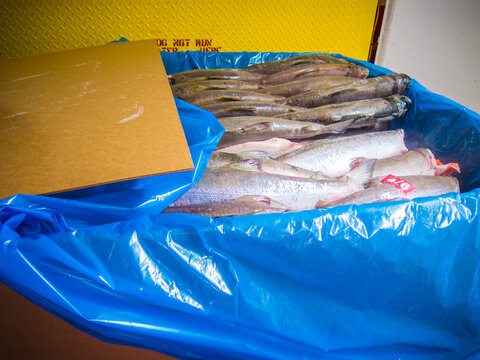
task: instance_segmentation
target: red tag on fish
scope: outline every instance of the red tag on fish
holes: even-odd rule
[[[383,183],[391,184],[392,185],[399,189],[402,193],[407,194],[415,189],[415,186],[407,181],[396,177],[390,174],[382,180],[380,181]]]

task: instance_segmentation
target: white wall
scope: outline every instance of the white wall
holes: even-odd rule
[[[376,60],[376,64],[386,67],[393,71],[406,73],[418,81],[430,90],[450,98],[475,111],[480,113],[480,0],[388,0]]]

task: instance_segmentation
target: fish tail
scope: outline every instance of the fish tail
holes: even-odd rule
[[[449,163],[444,165],[441,161],[437,160],[436,168],[435,173],[436,176],[448,176],[456,172],[460,173],[460,168],[458,164],[459,163]]]
[[[363,162],[343,177],[344,180],[353,182],[358,184],[364,186],[369,182],[372,176],[375,164],[377,160],[375,159],[371,159]]]

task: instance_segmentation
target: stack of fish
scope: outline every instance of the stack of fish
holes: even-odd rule
[[[442,165],[427,148],[408,151],[404,143],[402,130],[390,131],[377,131],[388,128],[388,121],[404,116],[412,102],[403,94],[409,86],[410,78],[402,73],[368,78],[368,69],[322,54],[301,56],[250,66],[244,69],[215,69],[193,70],[171,75],[172,91],[175,96],[213,113],[226,130],[201,180],[189,191],[168,208],[165,212],[184,212],[215,217],[304,210],[348,204],[407,199],[460,191],[457,179],[448,175],[459,170],[456,164]]]

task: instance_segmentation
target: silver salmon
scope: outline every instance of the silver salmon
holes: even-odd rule
[[[374,122],[390,121],[404,116],[409,108],[411,101],[408,97],[399,95],[393,95],[385,98],[378,98],[339,103],[321,106],[291,113],[278,115],[279,118],[301,121],[318,122],[322,124],[329,124],[335,122],[347,120],[374,120]],[[368,121],[366,125],[371,125]]]
[[[220,202],[199,204],[187,206],[172,206],[162,211],[165,213],[170,213],[179,212],[205,216],[214,217],[220,217],[235,216],[248,215],[286,212],[290,210],[283,205],[265,196],[254,195],[232,200]]]
[[[338,201],[331,203],[319,202],[316,207],[330,207],[349,204],[360,204],[378,202],[400,200],[409,200],[420,197],[435,196],[441,195],[453,192],[459,193],[459,184],[457,179],[453,177],[435,176],[405,176],[400,179],[407,181],[415,187],[412,191],[406,194],[390,183],[383,183],[379,181],[373,184],[366,189],[348,196]]]
[[[274,137],[289,139],[302,139],[325,134],[331,134],[342,133],[350,127],[350,123],[334,124],[327,126],[320,124],[303,121],[295,121],[269,117],[246,116],[240,117],[218,118],[219,121],[226,130],[219,143],[219,147],[229,146],[250,141],[256,141],[269,139]]]
[[[285,100],[284,97],[262,93],[255,92],[247,90],[209,90],[205,91],[200,91],[182,96],[182,100],[194,105],[199,106],[213,103],[237,101],[253,101],[276,102],[281,102]]]
[[[214,103],[203,105],[196,105],[212,113],[218,118],[248,116],[273,116],[285,113],[292,112],[299,110],[301,108],[276,103],[261,101],[229,101],[231,102]]]
[[[258,90],[258,92],[279,96],[290,97],[298,94],[320,89],[341,85],[349,84],[359,80],[356,78],[341,76],[316,76],[314,77],[308,77],[276,85],[267,86],[263,89]]]
[[[337,58],[324,54],[307,54],[274,61],[264,62],[259,64],[255,64],[244,68],[244,70],[256,73],[264,74],[268,75],[288,69],[292,67],[309,64],[342,63],[349,63],[346,60]]]
[[[363,79],[367,77],[369,72],[368,69],[352,64],[310,64],[308,65],[296,66],[292,68],[263,77],[257,81],[259,84],[266,85],[276,85],[304,78],[319,76],[342,76]]]
[[[358,164],[358,158],[378,159],[382,159],[402,154],[407,151],[403,140],[404,136],[403,130],[396,130],[392,131],[375,132],[333,139],[327,139],[317,140],[299,149],[292,151],[277,158],[277,160],[299,167],[314,171],[318,171],[330,177],[338,177],[347,173]]]
[[[193,70],[189,70],[182,72],[173,74],[169,76],[170,82],[172,84],[177,84],[186,82],[208,80],[231,80],[250,81],[254,81],[260,79],[265,76],[260,74],[249,72],[244,70],[236,69],[195,69]]]
[[[346,177],[336,180],[315,180],[276,175],[259,172],[252,172],[227,168],[207,169],[198,183],[171,206],[188,207],[234,200],[245,196],[256,195],[265,196],[284,205],[291,210],[302,210],[313,209],[319,201],[331,202],[345,197],[364,188],[365,183],[370,179],[373,164],[368,161],[363,163]]]
[[[301,94],[296,95],[291,97],[286,100],[287,105],[297,106],[309,108],[335,103],[339,103],[374,98],[381,98],[396,94],[401,95],[406,91],[410,83],[410,79],[407,75],[401,74],[390,74],[388,75],[375,77],[356,81],[352,83],[329,88],[316,90]]]
[[[206,80],[202,81],[195,81],[177,84],[171,86],[172,92],[174,96],[183,99],[183,97],[198,91],[215,90],[226,90],[230,89],[241,90],[252,90],[254,91],[263,88],[263,86],[254,83],[241,81],[237,80]]]

